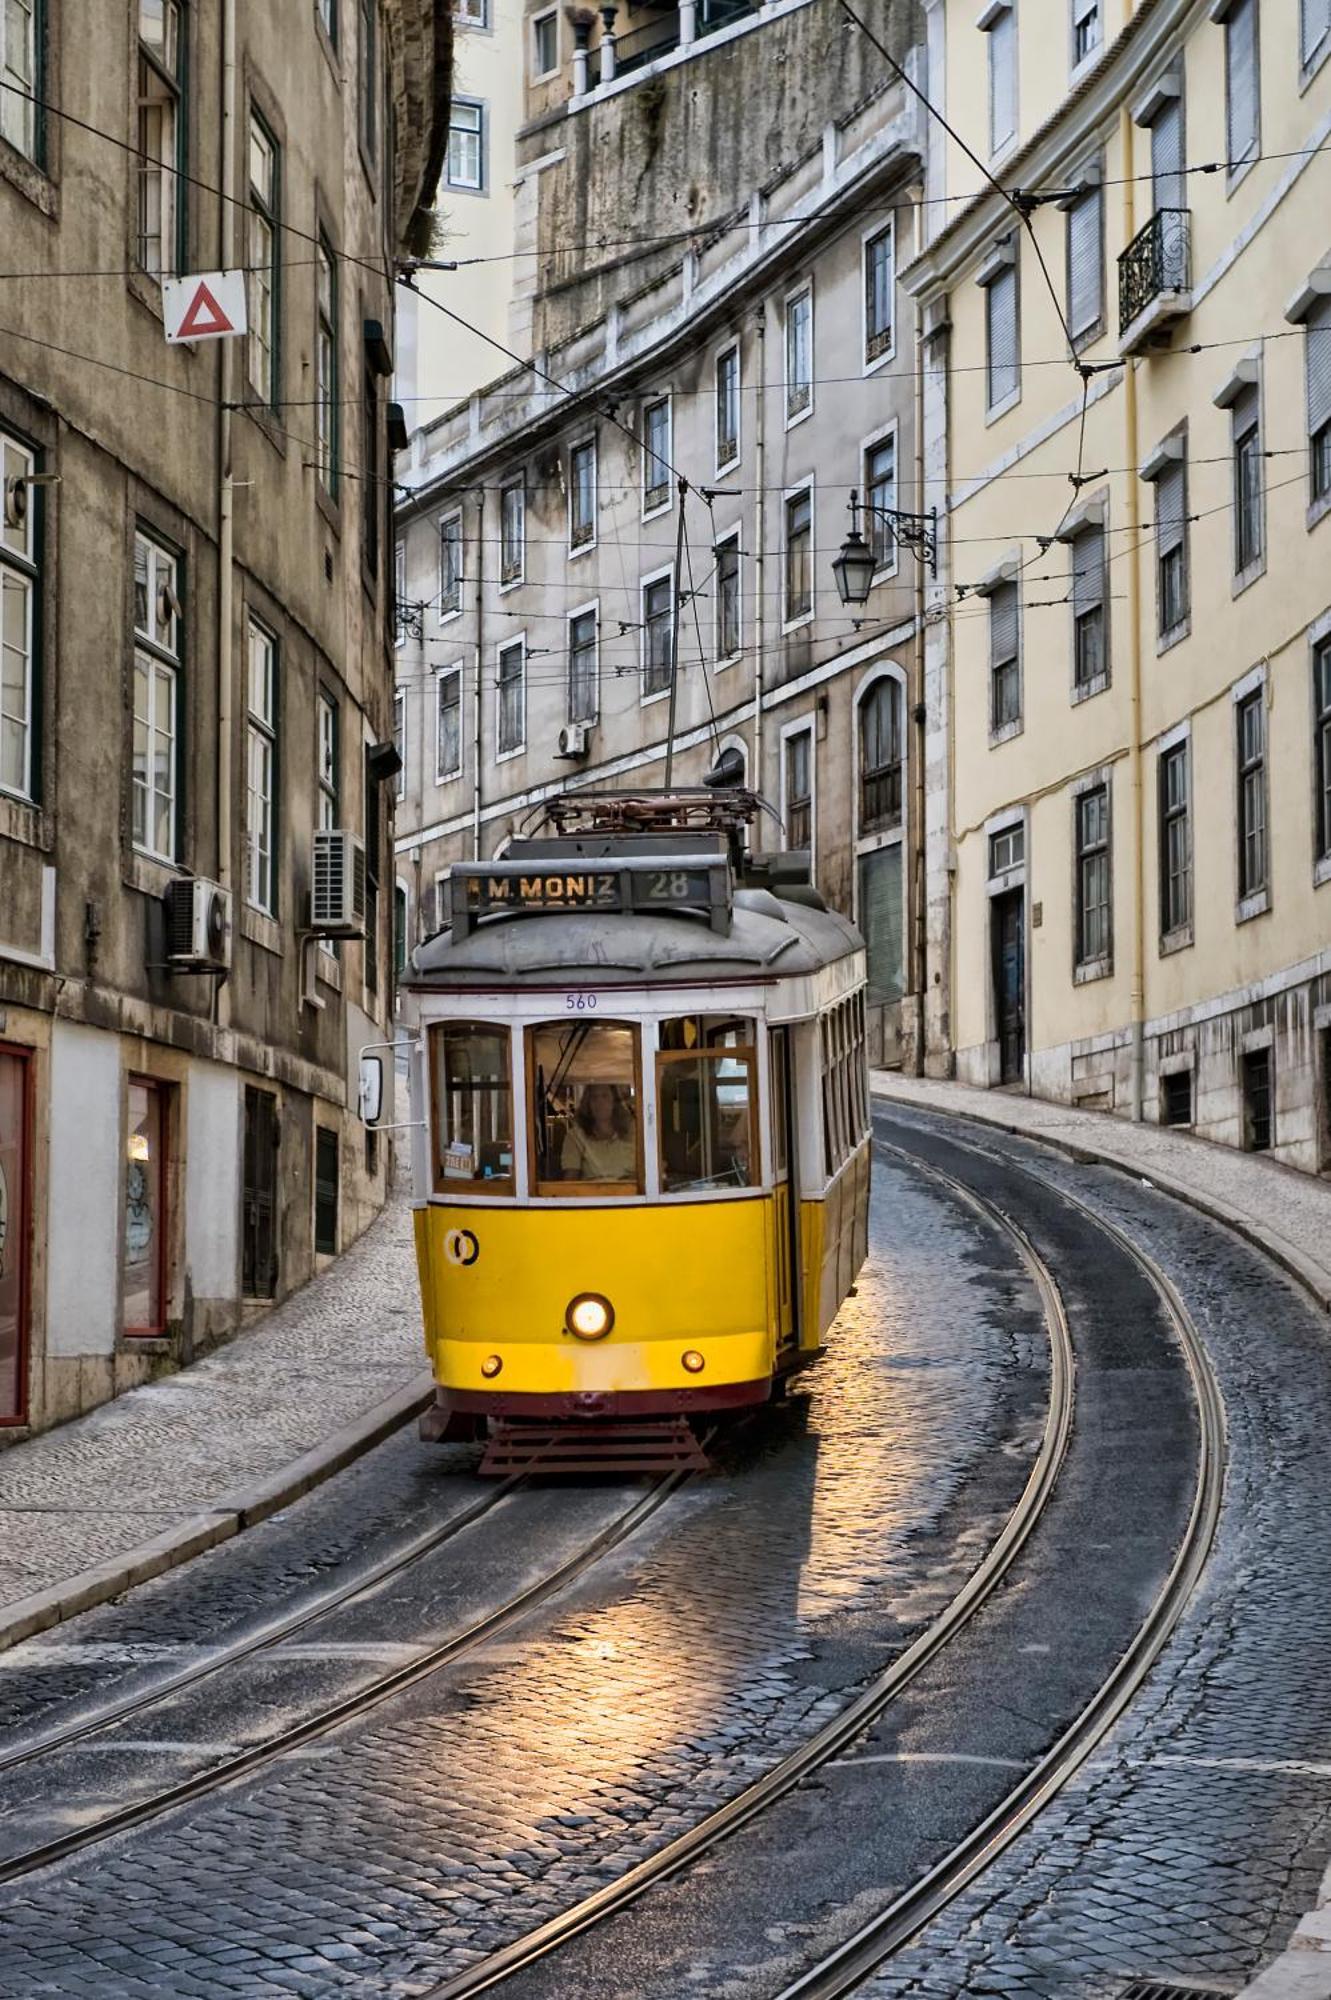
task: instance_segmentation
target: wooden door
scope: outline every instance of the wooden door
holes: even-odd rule
[[[994,898],[991,907],[995,1020],[1000,1062],[1000,1081],[1004,1083],[1022,1080],[1026,1047],[1024,945],[1024,890],[1018,889]]]

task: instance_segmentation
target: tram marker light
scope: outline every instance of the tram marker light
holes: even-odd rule
[[[695,1350],[686,1350],[682,1356],[682,1364],[686,1371],[695,1374],[702,1372],[705,1365],[704,1355]]]
[[[481,1362],[481,1374],[489,1380],[499,1375],[502,1369],[502,1358],[497,1355],[491,1355]]]

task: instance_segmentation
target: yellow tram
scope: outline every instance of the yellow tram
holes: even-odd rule
[[[641,1453],[654,1429],[680,1459],[688,1420],[766,1401],[783,1378],[814,1357],[865,1256],[869,1167],[864,948],[860,935],[809,886],[807,855],[747,856],[743,835],[757,803],[749,794],[571,795],[550,803],[546,835],[514,842],[502,860],[454,865],[448,884],[448,925],[415,951],[406,982],[420,1017],[410,1056],[415,1226],[426,1340],[438,1388],[421,1428],[428,1438],[505,1435],[511,1448],[482,1469],[513,1465],[513,1439],[575,1429],[580,1453],[632,1433]]]

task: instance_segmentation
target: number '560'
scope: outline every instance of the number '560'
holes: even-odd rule
[[[566,1011],[595,1011],[599,1003],[596,994],[582,993],[567,993],[566,998]]]

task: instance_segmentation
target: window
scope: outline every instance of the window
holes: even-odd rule
[[[1331,0],[1300,0],[1300,50],[1301,64],[1306,71],[1319,58],[1331,37]]]
[[[1109,958],[1111,947],[1109,824],[1108,786],[1102,784],[1081,793],[1074,801],[1076,822],[1076,960],[1078,967],[1094,966]]]
[[[40,164],[42,125],[40,106],[34,101],[42,95],[40,87],[44,24],[44,0],[8,0],[0,10],[0,137],[28,159]]]
[[[552,11],[532,19],[532,52],[533,78],[538,79],[552,75],[558,68],[558,14]]]
[[[663,508],[669,504],[669,484],[671,443],[670,402],[667,396],[644,405],[643,414],[643,511],[648,512]]]
[[[1102,241],[1102,192],[1098,184],[1073,202],[1067,212],[1067,308],[1069,329],[1074,341],[1085,338],[1101,327],[1104,315]]]
[[[1018,821],[991,834],[989,845],[989,874],[991,879],[997,878],[1016,868],[1024,866],[1025,856],[1025,828],[1023,822]]]
[[[363,568],[370,579],[378,576],[383,497],[382,462],[378,380],[374,367],[367,361],[364,369],[362,389],[361,447],[362,455],[361,494],[361,535]]]
[[[406,590],[406,549],[404,541],[397,539],[394,546],[395,645],[399,648],[404,646],[407,638],[408,612]]]
[[[858,855],[856,921],[866,945],[867,999],[875,1007],[893,1003],[901,999],[904,986],[904,921],[902,883],[902,843],[896,842]]]
[[[525,483],[519,480],[502,487],[500,499],[500,585],[512,585],[523,580],[525,559]]]
[[[1238,396],[1231,409],[1234,525],[1234,563],[1236,575],[1241,576],[1262,558],[1263,550],[1263,493],[1259,401],[1257,385],[1250,385]]]
[[[575,552],[592,546],[596,536],[597,482],[596,447],[594,439],[589,439],[571,448],[569,456],[569,546]]]
[[[1074,687],[1081,691],[1103,679],[1107,672],[1107,654],[1105,628],[1105,532],[1103,526],[1094,523],[1082,529],[1071,542],[1074,645]]]
[[[864,248],[865,327],[865,363],[871,363],[889,354],[894,346],[894,228],[890,221],[885,227],[866,240]]]
[[[121,1322],[124,1333],[153,1336],[165,1332],[167,1308],[167,1181],[166,1176],[167,1088],[145,1078],[131,1077],[127,1086],[124,1251],[121,1291]]]
[[[1163,102],[1150,125],[1152,189],[1154,211],[1180,211],[1187,208],[1186,183],[1183,153],[1183,123],[1182,104],[1177,96]]]
[[[901,688],[894,678],[881,678],[868,689],[859,702],[859,831],[864,834],[900,826],[902,818],[902,773]]]
[[[785,772],[785,825],[786,845],[789,850],[806,852],[812,849],[812,729],[802,729],[785,739],[784,750]]]
[[[733,535],[714,547],[715,577],[715,624],[714,641],[717,663],[726,662],[739,656],[742,645],[740,549],[738,535]]]
[[[405,689],[399,687],[394,691],[393,704],[393,742],[401,765],[395,777],[395,797],[400,800],[405,796],[408,743],[407,698]]]
[[[811,615],[813,606],[812,545],[813,489],[806,487],[786,499],[785,506],[784,613],[786,622],[791,623]]]
[[[13,437],[0,431],[0,789],[29,800],[37,795],[37,661],[39,578],[37,559],[36,504],[42,490],[29,483],[38,471],[35,454]]]
[[[1313,652],[1314,708],[1314,753],[1316,796],[1316,828],[1317,856],[1319,860],[1331,860],[1331,637],[1321,641]]]
[[[1183,627],[1189,615],[1189,593],[1186,494],[1186,459],[1178,458],[1167,462],[1156,478],[1156,532],[1158,633],[1161,639],[1169,638]]]
[[[896,488],[895,435],[871,445],[865,452],[864,475],[867,538],[877,571],[894,567],[896,559],[896,540],[892,520],[884,516],[895,511]]]
[[[318,827],[331,831],[339,826],[339,792],[340,722],[338,706],[333,697],[321,689],[316,698],[317,731]]]
[[[1331,497],[1331,297],[1323,296],[1308,314],[1306,322],[1306,371],[1307,419],[1310,444],[1310,487],[1312,503],[1319,503]]]
[[[1256,155],[1260,139],[1257,0],[1232,0],[1225,21],[1226,119],[1228,161],[1231,172]]]
[[[336,48],[338,37],[338,25],[337,0],[317,0],[317,16],[330,43]]]
[[[439,671],[436,681],[436,783],[446,782],[460,775],[463,767],[462,732],[462,669],[460,665]]]
[[[716,359],[715,398],[715,466],[719,473],[738,461],[740,445],[740,358],[738,345],[732,345],[724,350]]]
[[[1186,929],[1192,918],[1192,900],[1189,747],[1185,741],[1165,749],[1158,758],[1161,934],[1167,937]]]
[[[1017,394],[1020,378],[1017,276],[1015,243],[1010,240],[1000,248],[1002,258],[986,281],[986,378],[988,411],[993,412]]]
[[[625,1023],[598,1021],[591,1023],[549,1023],[528,1030],[527,1043],[532,1096],[533,1187],[537,1194],[562,1196],[627,1195],[642,1192],[638,1107],[639,1029]]]
[[[1241,1068],[1245,1150],[1269,1150],[1273,1142],[1272,1119],[1272,1064],[1270,1047],[1242,1052]]]
[[[662,1193],[717,1191],[755,1186],[761,1182],[757,1137],[756,1036],[753,1021],[740,1018],[691,1016],[661,1021],[656,1071]]]
[[[330,495],[335,495],[338,487],[339,403],[339,381],[338,288],[336,259],[328,238],[320,231],[316,251],[317,317],[316,334],[316,467],[321,484]]]
[[[446,175],[448,186],[478,192],[483,191],[486,184],[485,161],[485,106],[479,101],[454,98],[450,106]]]
[[[1101,19],[1100,0],[1072,0],[1072,64],[1075,69],[1101,45]]]
[[[1265,773],[1265,689],[1260,687],[1236,704],[1238,779],[1238,867],[1240,900],[1260,894],[1267,887],[1268,871]]]
[[[365,848],[366,916],[363,955],[364,984],[369,995],[377,996],[379,981],[379,891],[384,845],[379,781],[370,762],[373,746],[365,745],[363,766]],[[370,1150],[367,1144],[367,1171],[372,1171]]]
[[[249,201],[247,251],[249,286],[248,377],[251,389],[266,405],[275,406],[278,400],[279,352],[278,344],[280,265],[279,233],[280,157],[278,146],[256,111],[251,110],[249,133]]]
[[[134,576],[135,621],[131,838],[136,848],[164,862],[179,859],[178,810],[179,708],[182,655],[180,559],[140,531],[135,537]]]
[[[454,0],[453,17],[456,22],[462,25],[485,29],[490,26],[489,11],[489,0]]]
[[[597,612],[594,607],[577,612],[570,618],[568,628],[568,721],[588,723],[595,721],[599,708]]]
[[[393,960],[395,981],[400,983],[406,971],[410,922],[409,897],[407,887],[399,881],[394,888]]]
[[[481,1191],[509,1195],[513,1188],[513,1128],[510,1038],[508,1027],[458,1020],[429,1029],[434,1187],[439,1192]]]
[[[363,152],[372,162],[375,157],[377,134],[378,65],[377,60],[377,0],[360,0],[359,127],[359,140]]]
[[[498,712],[497,747],[499,755],[510,754],[523,748],[525,743],[525,639],[520,639],[500,648],[498,654],[497,679]]]
[[[185,54],[184,17],[178,0],[139,0],[137,133],[138,150],[137,262],[156,280],[184,269],[185,249],[184,153],[185,127],[182,100]],[[26,0],[19,0],[20,13]]]
[[[338,1133],[331,1128],[317,1126],[315,1132],[314,1187],[314,1250],[319,1255],[336,1255],[338,1247],[339,1167]]]
[[[1017,86],[1017,34],[1015,13],[1012,5],[1002,5],[995,11],[991,9],[992,19],[988,28],[988,73],[990,153],[996,154],[1013,139],[1016,133]]]
[[[252,617],[249,622],[249,656],[247,709],[247,765],[245,898],[252,907],[273,916],[276,912],[275,791],[278,728],[277,642],[271,634]]]
[[[788,425],[811,411],[813,402],[813,299],[811,287],[807,287],[787,301],[785,313],[785,359],[786,419]]]
[[[642,585],[642,627],[643,695],[650,695],[667,690],[670,684],[674,633],[673,570]]]
[[[829,1175],[837,1174],[867,1136],[869,1123],[863,993],[859,993],[823,1014],[821,1025],[822,1106],[826,1170]]]
[[[441,618],[452,616],[460,611],[463,576],[463,528],[461,511],[442,516],[439,526],[440,549],[439,609]]]
[[[1167,1126],[1187,1126],[1193,1123],[1192,1089],[1192,1072],[1187,1068],[1160,1076],[1160,1123]]]
[[[996,732],[1019,723],[1021,712],[1021,689],[1019,635],[1019,599],[1017,582],[1012,580],[1000,583],[989,596],[991,702],[991,730]]]

